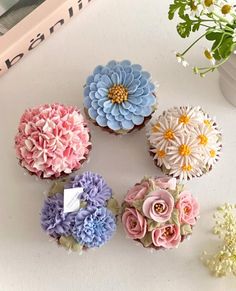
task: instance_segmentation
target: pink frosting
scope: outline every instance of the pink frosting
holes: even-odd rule
[[[15,142],[16,152],[22,166],[38,176],[45,178],[58,177],[63,173],[68,174],[75,170],[79,169],[89,152],[90,141],[89,131],[82,115],[75,107],[56,104],[49,105],[47,104],[41,106],[26,110],[21,119],[18,129],[18,133],[15,138]]]
[[[144,237],[146,233],[147,227],[147,223],[145,219],[136,209],[132,208],[126,208],[122,216],[122,222],[124,226],[126,232],[130,238],[135,239],[140,239]]]
[[[167,189],[174,190],[176,189],[176,182],[177,184],[176,178],[165,177],[162,177],[155,179],[155,184],[159,187],[163,189]]]
[[[165,222],[169,220],[171,216],[173,210],[174,204],[174,199],[173,197],[168,191],[164,190],[157,190],[148,195],[143,204],[143,212],[145,216],[152,219],[157,222]]]
[[[155,229],[152,232],[152,240],[154,245],[158,247],[163,247],[168,249],[173,248],[178,246],[181,240],[180,228],[177,225],[173,224],[169,224],[171,225],[166,225],[162,227]]]
[[[191,195],[191,193],[187,191],[182,191],[184,192],[180,193],[179,200],[176,205],[176,208],[179,209],[180,221],[187,224],[194,225],[196,224],[196,218],[199,214],[199,205],[195,198]]]
[[[135,200],[141,199],[145,199],[144,198],[148,191],[150,185],[149,184],[147,181],[143,181],[142,183],[136,185],[129,190],[125,198],[125,200],[127,203],[131,203]]]

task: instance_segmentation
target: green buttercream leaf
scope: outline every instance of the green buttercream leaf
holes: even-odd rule
[[[180,222],[179,221],[179,213],[178,209],[174,209],[172,213],[171,220],[172,223],[179,226]]]
[[[87,202],[85,201],[81,201],[80,204],[80,208],[86,208],[87,204]]]
[[[118,203],[117,200],[112,197],[112,199],[111,197],[108,201],[107,208],[116,216],[119,214],[120,208]]]
[[[155,191],[157,188],[154,180],[150,178],[148,179],[147,180],[150,186],[149,187],[148,191],[149,193]]]
[[[189,224],[185,224],[181,226],[181,235],[187,235],[192,233],[192,229],[190,225]]]
[[[179,198],[179,194],[183,191],[184,187],[184,186],[183,184],[179,184],[177,185],[175,190],[169,190],[169,191],[172,195],[175,201],[176,202]]]
[[[143,201],[145,200],[142,199],[137,199],[139,200],[134,200],[132,203],[133,207],[140,211],[141,213],[142,211]]]
[[[83,246],[76,241],[72,236],[64,237],[66,236],[61,236],[59,240],[59,243],[68,250],[77,251],[81,252],[83,248]]]
[[[140,240],[144,246],[145,247],[147,247],[151,245],[152,243],[152,239],[151,232],[147,232],[145,236],[141,239]]]
[[[64,191],[64,187],[66,180],[67,179],[65,179],[58,181],[54,182],[50,190],[49,191],[48,196],[52,196],[56,194],[57,193],[63,193]]]
[[[147,221],[148,227],[148,231],[150,231],[150,232],[155,229],[161,225],[160,223],[152,220],[153,219],[148,219]]]

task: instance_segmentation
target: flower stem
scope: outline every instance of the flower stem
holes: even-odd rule
[[[195,44],[205,36],[208,32],[209,31],[206,32],[194,41],[181,55],[182,56],[184,56]]]

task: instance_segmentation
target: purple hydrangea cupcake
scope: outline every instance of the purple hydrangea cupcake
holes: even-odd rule
[[[119,205],[112,195],[112,191],[105,181],[102,176],[91,172],[86,172],[80,175],[77,175],[66,180],[65,179],[60,182],[55,182],[48,195],[44,203],[41,213],[41,225],[43,229],[51,238],[55,239],[58,244],[63,246],[69,250],[82,252],[84,250],[92,248],[97,248],[102,246],[110,240],[116,230],[117,217],[119,210]],[[75,195],[72,200],[71,196],[68,204],[68,198],[64,196],[68,194],[68,190],[73,192]],[[77,204],[77,208],[72,209],[68,211],[67,207],[73,205]]]
[[[111,61],[106,66],[97,66],[91,75],[87,79],[84,91],[84,103],[85,111],[93,123],[103,128],[110,133],[121,134],[126,134],[136,129],[143,127],[153,112],[156,108],[156,104],[155,87],[151,80],[151,75],[147,72],[143,70],[141,66],[137,64],[131,64],[130,61],[126,60],[121,62]]]

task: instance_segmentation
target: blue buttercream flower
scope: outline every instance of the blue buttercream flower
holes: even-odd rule
[[[63,208],[64,203],[63,200],[63,194],[59,193],[56,194],[47,198],[44,203],[41,213],[41,225],[44,230],[51,236],[57,238],[63,235],[67,236],[71,235],[71,230],[74,224],[75,213],[64,213]]]
[[[77,214],[75,218],[75,223],[72,232],[73,237],[77,241],[82,245],[88,248],[99,247],[105,244],[112,236],[116,229],[116,219],[110,210],[104,207],[98,208],[89,206],[89,207],[80,210]]]
[[[131,130],[136,126],[143,124],[145,118],[151,115],[155,108],[156,98],[154,94],[155,88],[154,84],[150,81],[151,75],[147,72],[143,71],[141,66],[137,64],[132,65],[130,61],[125,60],[121,62],[111,61],[105,66],[99,66],[94,70],[93,74],[87,78],[86,86],[84,92],[84,104],[91,119],[95,121],[100,127],[107,127],[114,131],[123,131],[127,132]]]
[[[106,183],[102,176],[98,174],[90,172],[85,172],[85,173],[71,177],[69,181],[65,186],[67,188],[83,187],[83,193],[80,194],[80,199],[84,201],[86,201],[89,206],[94,206],[98,207],[102,206],[106,206],[106,202],[110,199],[112,195],[112,191],[111,189]]]

